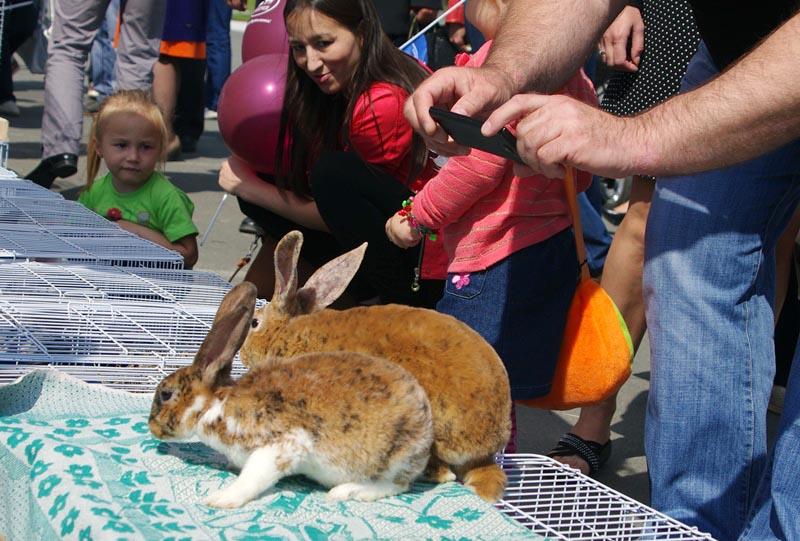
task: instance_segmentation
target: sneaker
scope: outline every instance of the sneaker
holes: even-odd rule
[[[214,120],[218,118],[218,114],[216,110],[206,109],[205,108],[204,117],[207,120]]]
[[[20,110],[14,99],[11,99],[0,103],[0,116],[7,117],[16,117],[20,115]]]
[[[87,98],[96,99],[100,96],[100,93],[93,88],[90,88],[86,93]]]

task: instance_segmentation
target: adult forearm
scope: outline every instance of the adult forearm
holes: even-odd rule
[[[600,36],[625,5],[625,0],[513,0],[509,7],[485,65],[500,70],[508,76],[517,91],[533,91],[543,93],[551,93],[559,90],[583,63],[595,46]]]
[[[762,44],[717,78],[695,90],[679,96],[634,119],[633,137],[641,137],[645,143],[641,150],[641,173],[665,176],[688,173],[727,166],[759,156],[800,137],[800,76],[796,64],[800,51],[800,15],[796,15],[765,40]]]
[[[262,181],[243,184],[236,194],[248,202],[262,207],[300,225],[319,231],[329,231],[320,214],[314,201],[301,198],[288,191],[280,191],[275,185]]]

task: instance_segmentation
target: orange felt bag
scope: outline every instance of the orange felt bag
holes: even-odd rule
[[[581,277],[569,310],[556,369],[550,393],[543,397],[517,401],[525,405],[552,410],[563,410],[595,404],[613,395],[630,376],[633,356],[633,346],[625,321],[611,298],[589,275],[576,192],[574,169],[568,166],[565,177],[565,190],[573,220],[576,248],[581,267]]]

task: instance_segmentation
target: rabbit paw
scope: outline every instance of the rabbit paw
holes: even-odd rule
[[[240,491],[231,486],[214,492],[206,497],[203,503],[211,507],[220,508],[237,508],[249,502],[249,498]]]
[[[343,483],[332,488],[327,494],[326,498],[331,501],[343,501],[347,500],[372,501],[402,493],[408,489],[408,485],[404,486],[389,482],[376,482],[372,483]]]

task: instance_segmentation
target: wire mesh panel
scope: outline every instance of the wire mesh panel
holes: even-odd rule
[[[34,197],[0,197],[0,225],[9,224],[40,226],[46,229],[53,226],[110,229],[118,229],[117,225],[91,211],[78,202],[66,200],[62,198],[48,198],[46,202]]]
[[[183,259],[179,253],[167,249],[125,231],[113,224],[107,229],[97,229],[61,226],[56,225],[48,228],[29,224],[0,223],[0,259],[11,260],[32,260],[57,263],[70,262],[80,262],[98,265],[116,265],[126,267],[143,267],[173,269],[182,269]]]
[[[689,527],[611,489],[571,468],[545,456],[522,454],[498,455],[498,462],[508,474],[508,484],[504,498],[495,505],[501,511],[529,528],[536,533],[551,539],[599,541],[604,540],[620,541],[693,540],[712,540],[711,536]]]
[[[28,180],[20,179],[16,178],[13,173],[6,169],[0,168],[0,197],[36,198],[43,199],[63,199],[59,193],[51,191]]]
[[[17,297],[38,299],[44,301],[43,297],[51,297],[54,301],[65,302],[76,300],[138,301],[198,306],[205,306],[215,311],[231,285],[216,274],[206,272],[136,268],[100,267],[48,264],[33,262],[0,264],[0,298],[7,300]]]
[[[4,297],[0,302],[0,383],[9,383],[32,368],[52,366],[86,381],[134,391],[150,392],[163,377],[177,368],[190,363],[211,326],[216,307],[195,307],[188,309],[182,305],[137,302],[80,301],[58,302],[46,297],[36,300]],[[237,375],[244,371],[238,361],[233,370]]]

